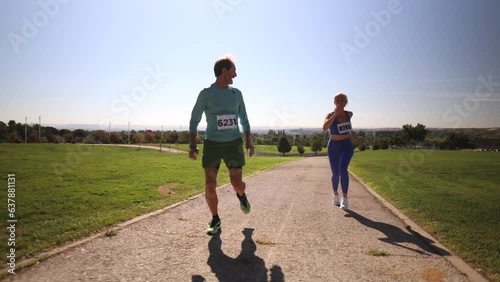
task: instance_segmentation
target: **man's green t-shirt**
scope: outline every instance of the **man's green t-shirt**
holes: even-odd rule
[[[213,141],[222,142],[232,141],[241,137],[238,123],[238,119],[241,124],[243,132],[251,131],[242,94],[239,90],[230,86],[226,88],[221,88],[214,83],[209,87],[202,90],[199,95],[191,114],[189,132],[197,132],[197,127],[204,111],[206,118],[207,126],[205,139]]]

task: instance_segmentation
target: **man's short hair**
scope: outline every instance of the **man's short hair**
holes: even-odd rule
[[[219,77],[222,73],[222,71],[225,67],[228,72],[233,65],[234,67],[234,63],[233,60],[229,57],[226,56],[216,61],[216,62],[214,66],[214,73],[216,77]]]

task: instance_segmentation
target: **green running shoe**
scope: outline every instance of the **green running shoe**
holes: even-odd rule
[[[246,194],[242,195],[244,196],[238,196],[240,195],[236,194],[240,202],[240,207],[243,212],[243,213],[248,214],[250,212],[251,208],[251,206],[247,198]]]
[[[220,219],[218,220],[213,219],[210,224],[208,228],[206,229],[206,233],[209,235],[213,235],[218,233],[220,229],[221,222]]]

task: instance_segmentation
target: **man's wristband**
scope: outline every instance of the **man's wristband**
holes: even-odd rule
[[[191,144],[189,146],[190,149],[194,149],[197,148],[197,144],[195,143]]]

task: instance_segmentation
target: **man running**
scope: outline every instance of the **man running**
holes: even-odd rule
[[[227,56],[215,62],[214,71],[217,80],[209,87],[202,90],[199,95],[192,111],[189,130],[190,134],[190,148],[189,157],[195,161],[199,152],[196,144],[197,136],[197,127],[204,111],[206,117],[207,125],[202,157],[202,163],[205,173],[205,198],[212,215],[212,220],[206,231],[209,236],[218,233],[221,223],[218,213],[218,200],[216,192],[218,170],[223,159],[228,169],[232,186],[240,203],[241,210],[247,215],[250,211],[251,207],[245,192],[246,185],[242,180],[242,168],[245,164],[245,154],[243,150],[243,143],[238,124],[239,119],[246,141],[246,148],[249,152],[250,158],[255,153],[250,133],[250,127],[242,94],[239,90],[230,86],[237,75],[234,61]]]

